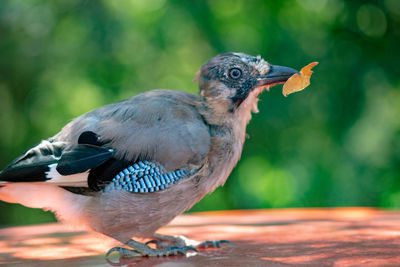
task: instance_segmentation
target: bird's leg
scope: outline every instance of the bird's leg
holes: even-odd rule
[[[125,243],[125,244],[133,249],[129,249],[121,247],[115,247],[111,249],[107,252],[106,257],[107,257],[112,253],[116,251],[120,254],[120,257],[128,258],[130,257],[151,256],[149,257],[156,256],[161,256],[182,255],[186,255],[190,251],[198,252],[194,247],[187,246],[181,247],[170,247],[162,249],[154,249],[145,244],[135,241],[132,239]]]
[[[205,248],[219,248],[224,244],[226,244],[230,246],[234,245],[230,242],[226,240],[214,240],[202,241],[204,242],[189,239],[184,236],[178,235],[174,235],[172,236],[168,235],[164,235],[155,233],[153,236],[156,239],[146,242],[146,245],[152,243],[156,244],[156,245],[158,249],[163,249],[173,247],[182,247]]]

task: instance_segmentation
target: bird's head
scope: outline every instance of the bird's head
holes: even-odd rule
[[[253,111],[257,112],[257,96],[265,89],[269,90],[270,87],[279,84],[284,83],[294,74],[299,72],[294,69],[270,64],[259,56],[255,57],[241,53],[223,53],[211,59],[202,66],[196,77],[199,83],[200,93],[204,101],[213,111],[222,114],[220,115],[234,114]]]

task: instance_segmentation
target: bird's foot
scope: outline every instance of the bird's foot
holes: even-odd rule
[[[193,247],[188,246],[180,247],[171,247],[160,249],[154,249],[146,245],[133,240],[130,240],[125,244],[134,249],[129,249],[121,247],[115,247],[111,249],[107,252],[106,257],[107,258],[114,252],[118,252],[120,257],[124,258],[139,257],[145,256],[154,257],[170,256],[183,255],[187,255],[190,251],[197,252],[197,250]]]
[[[224,240],[210,240],[201,242],[194,240],[189,239],[184,236],[175,235],[175,236],[164,235],[158,234],[154,234],[153,237],[157,239],[146,242],[146,246],[148,244],[155,244],[158,249],[163,249],[173,247],[187,247],[187,246],[195,248],[219,248],[224,244],[226,244],[232,247],[233,247],[233,245],[230,241]]]

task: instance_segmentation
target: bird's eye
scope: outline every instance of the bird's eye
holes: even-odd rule
[[[232,79],[237,79],[241,77],[242,73],[242,71],[240,69],[236,68],[232,68],[231,70],[230,68],[229,75]]]

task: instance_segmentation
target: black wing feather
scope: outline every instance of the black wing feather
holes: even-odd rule
[[[122,170],[134,163],[134,162],[127,161],[122,159],[118,159],[112,158],[103,164],[97,167],[90,170],[88,177],[88,186],[92,189],[96,191],[103,189],[105,185],[112,181],[113,178]]]
[[[79,145],[75,146],[68,150],[63,152],[61,157],[56,168],[59,173],[63,175],[68,175],[85,172],[90,169],[95,168],[99,166],[108,160],[112,158],[114,154],[114,150],[104,147],[100,147],[92,145],[88,145]]]
[[[43,181],[47,180],[45,174],[49,169],[48,165],[56,163],[61,155],[63,150],[66,146],[66,142],[54,142],[50,140],[44,140],[36,146],[26,151],[23,155],[16,159],[7,166],[0,174],[0,181],[20,182]]]
[[[102,146],[106,143],[101,141],[100,140],[100,136],[95,133],[91,131],[86,131],[82,133],[81,133],[78,139],[78,144],[85,144],[97,146]]]
[[[27,151],[21,156],[9,164],[4,170],[0,172],[0,181],[17,182],[26,182],[45,181],[53,177],[47,177],[47,173],[50,169],[49,165],[57,164],[56,170],[62,175],[68,175],[80,173],[100,166],[112,158],[114,154],[113,150],[106,147],[102,147],[103,143],[99,142],[99,136],[93,132],[87,131],[80,135],[78,145],[72,146],[65,142],[49,140],[45,140]]]

